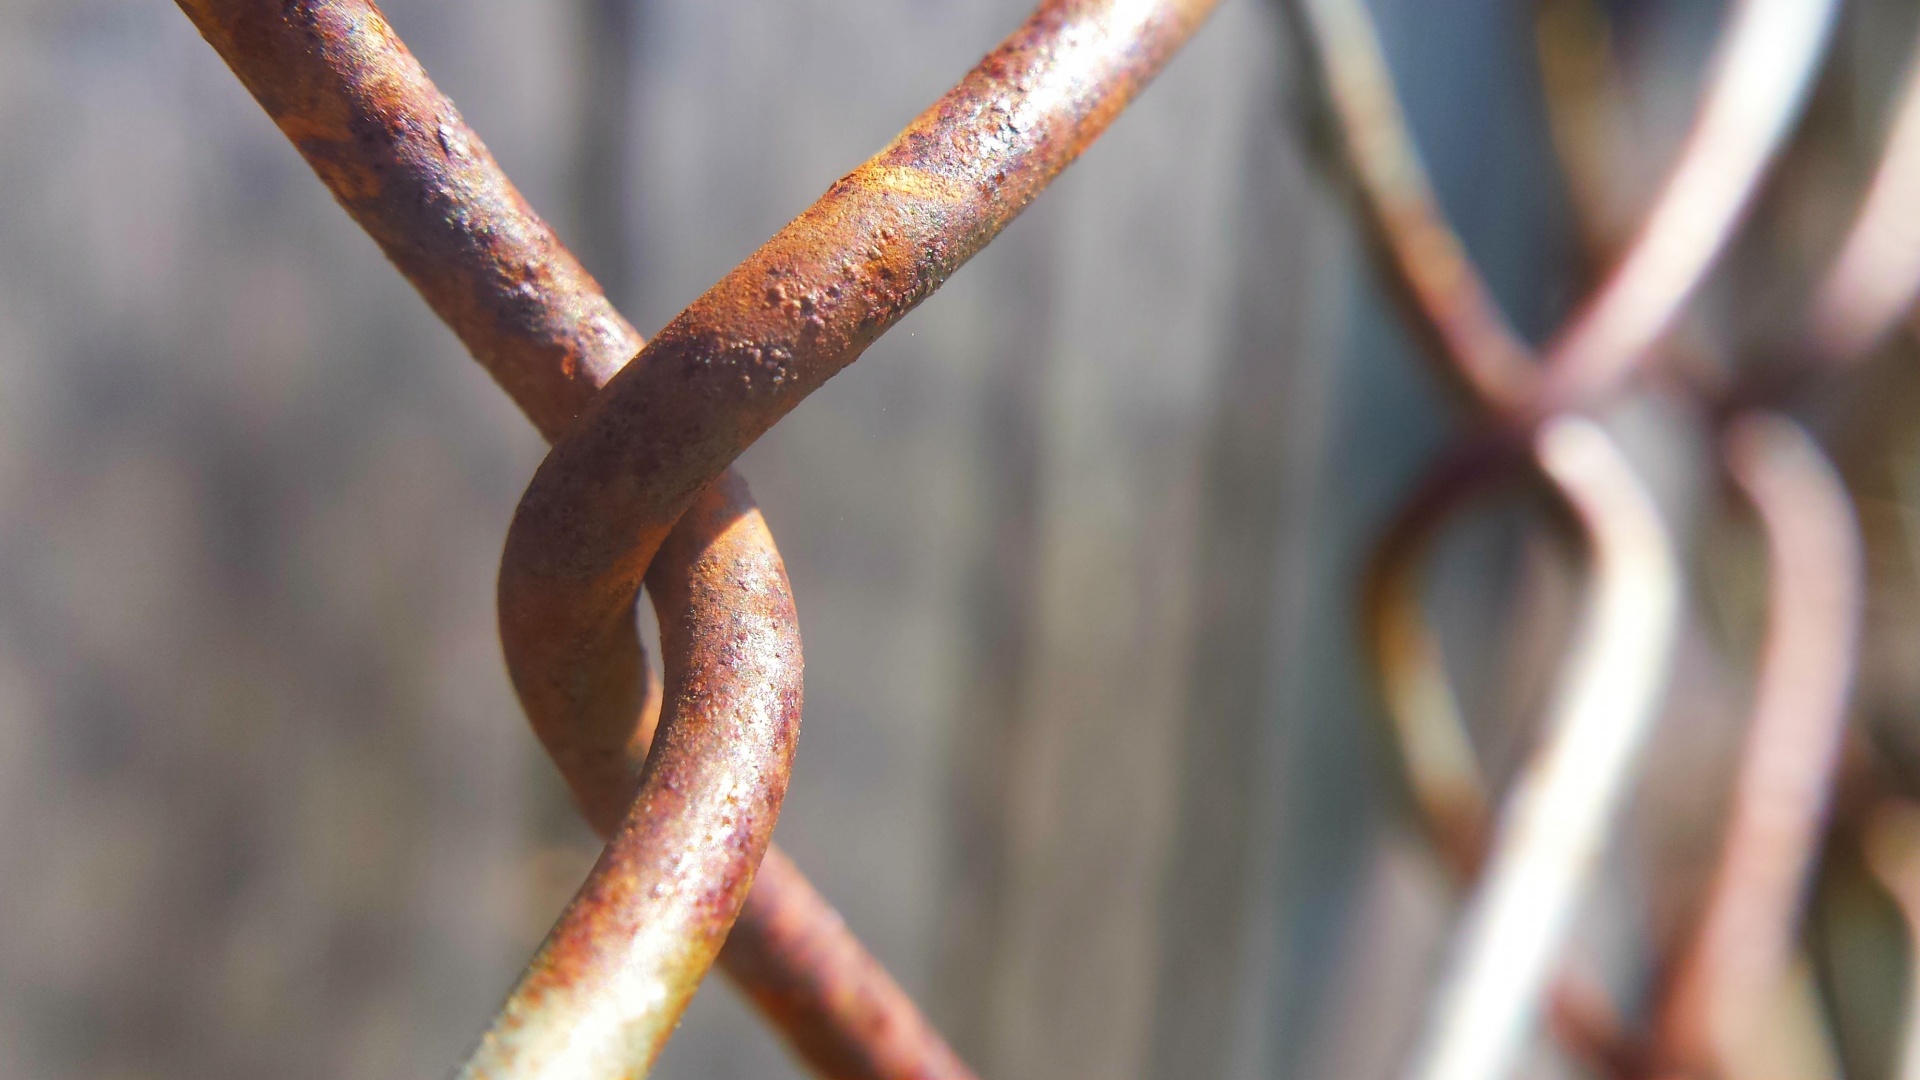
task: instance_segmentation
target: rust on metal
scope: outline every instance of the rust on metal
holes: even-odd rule
[[[1047,0],[1026,24],[880,154],[832,186],[827,194],[672,321],[592,404],[538,470],[510,528],[500,579],[501,628],[511,674],[536,728],[595,726],[594,713],[609,707],[596,681],[633,648],[627,628],[638,586],[668,528],[691,498],[774,422],[860,353],[988,241],[1100,132],[1198,25],[1211,0]]]
[[[522,197],[371,2],[332,0],[274,5],[230,0],[183,0],[180,6],[292,141],[337,198],[547,437],[569,427],[591,396],[639,351],[643,340]],[[811,1066],[826,1076],[871,1080],[970,1075],[919,1011],[792,865],[775,854],[779,870],[761,875],[721,958],[753,1000],[782,1002],[769,1016]],[[604,837],[614,834],[632,801],[662,699],[638,652],[620,690],[632,708],[600,732],[556,732],[563,771],[586,815]],[[710,652],[721,644],[680,635],[664,658],[669,674],[690,670],[679,646]],[[764,544],[754,557],[777,566],[778,555],[763,528],[741,528],[730,534],[732,544]],[[727,611],[737,584],[722,577],[691,597]],[[694,631],[725,629],[724,620],[694,611],[687,616]],[[829,972],[792,968],[816,955],[839,959]],[[716,690],[735,694],[734,675],[717,672]],[[727,496],[745,513],[743,485]],[[567,752],[596,745],[598,753]]]
[[[912,1007],[889,999],[905,995],[850,934],[823,934],[818,927],[838,923],[839,917],[783,853],[771,849],[762,863],[740,919],[759,928],[754,949],[738,953],[731,938],[721,958],[764,1014],[775,1019],[813,1069],[825,1077],[884,1077],[921,1080],[964,1080],[972,1074]],[[819,1020],[824,1002],[838,1020],[830,1025]]]
[[[554,445],[516,512],[498,582],[508,669],[531,722],[608,847],[461,1074],[472,1078],[644,1076],[716,956],[816,1072],[845,1078],[967,1077],[966,1068],[770,838],[786,788],[801,712],[801,645],[780,555],[732,460],[940,286],[1094,140],[1206,18],[1214,0],[1044,0],[1027,22],[881,153],[849,174],[646,344],[525,201],[369,0],[177,0],[336,197]],[[1738,229],[1799,114],[1831,36],[1838,0],[1734,0],[1689,133],[1650,206],[1588,298],[1538,351],[1517,335],[1438,204],[1363,0],[1294,0],[1366,222],[1394,288],[1488,433],[1441,461],[1385,535],[1367,572],[1366,627],[1409,788],[1449,872],[1475,888],[1408,1078],[1477,1080],[1509,1073],[1543,1008],[1563,1041],[1608,1076],[1730,1074],[1733,1048],[1787,968],[1804,884],[1816,864],[1857,650],[1863,591],[1859,529],[1844,487],[1810,434],[1760,405],[1803,378],[1856,363],[1901,320],[1920,289],[1920,51],[1916,52],[1879,167],[1783,371],[1696,393],[1724,444],[1724,466],[1755,510],[1768,547],[1769,608],[1752,715],[1716,876],[1659,992],[1651,1038],[1633,1040],[1597,984],[1558,956],[1660,705],[1681,594],[1672,540],[1643,482],[1605,428],[1587,418],[1676,348],[1671,330]],[[1588,562],[1587,602],[1536,753],[1505,800],[1489,791],[1420,596],[1425,550],[1471,498],[1513,479],[1549,492],[1569,514]],[[1868,825],[1869,859],[1914,922],[1914,811],[1890,807]],[[643,586],[661,618],[665,686],[650,678],[633,616]],[[1593,97],[1607,62],[1598,52],[1565,88]],[[1595,178],[1574,177],[1592,218]],[[1590,236],[1611,238],[1617,223],[1587,221]]]
[[[1839,7],[1837,0],[1738,0],[1730,12],[1717,54],[1710,65],[1707,88],[1687,141],[1636,235],[1597,291],[1545,349],[1544,409],[1577,408],[1606,394],[1654,357],[1656,345],[1732,237],[1797,118],[1819,68]]]
[[[1097,136],[1198,26],[1212,0],[1047,0],[1026,23],[881,153],[854,171],[670,323],[592,402],[538,470],[509,531],[499,584],[501,629],[510,675],[533,724],[550,744],[560,732],[613,730],[630,721],[636,702],[623,694],[637,659],[632,607],[667,534],[689,504],[742,450],[827,378],[845,366],[984,245]],[[617,1023],[603,1012],[554,1018],[530,1053],[536,1076],[586,1043],[655,1052],[705,971],[695,945],[718,947],[719,935],[689,941],[690,923],[677,939],[685,952],[629,951],[592,975],[626,1011]],[[664,812],[644,785],[622,834],[652,833],[646,822]],[[551,943],[573,940],[565,918],[542,956],[569,962],[579,955]],[[622,861],[603,861],[588,884],[630,872]],[[722,928],[736,911],[716,906],[709,912]],[[697,845],[684,850],[652,857],[695,859]],[[532,1000],[523,1013],[549,1018]],[[631,984],[647,993],[614,992]],[[547,981],[522,985],[543,992]]]
[[[1527,479],[1541,482],[1525,450],[1500,437],[1471,440],[1429,472],[1386,530],[1364,577],[1362,616],[1366,640],[1408,789],[1441,863],[1455,886],[1467,887],[1480,875],[1492,845],[1496,802],[1470,742],[1466,720],[1447,673],[1440,639],[1424,616],[1421,586],[1426,554],[1452,516],[1471,503]],[[1551,1030],[1569,1052],[1604,1076],[1637,1076],[1648,1057],[1594,973],[1569,960],[1558,971],[1543,1003]]]
[[[548,937],[460,1076],[476,1080],[511,1077],[620,1077],[643,1074],[677,1025],[684,1000],[712,964],[746,896],[756,867],[768,846],[786,786],[800,721],[801,677],[800,643],[787,577],[744,484],[731,476],[703,491],[672,534],[646,583],[660,620],[663,653],[685,661],[668,667],[660,722],[641,775],[635,806]]]
[[[602,384],[640,349],[641,337],[614,309],[588,274],[505,176],[487,149],[369,0],[307,0],[274,4],[251,0],[178,0],[178,4],[354,219],[550,440],[561,434]]]

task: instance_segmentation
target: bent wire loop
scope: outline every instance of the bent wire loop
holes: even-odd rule
[[[517,512],[501,574],[502,629],[514,682],[534,726],[608,847],[465,1067],[466,1077],[629,1076],[645,1074],[716,955],[815,1070],[834,1077],[965,1077],[968,1071],[769,839],[786,787],[800,711],[800,646],[784,571],[764,523],[728,463],[796,403],[859,353],[986,243],[1097,136],[1198,26],[1213,0],[1046,0],[1024,25],[882,153],[847,177],[646,345],[533,212],[368,0],[179,0],[180,5],[340,201],[556,447]],[[665,694],[651,685],[632,616],[643,581],[661,619]]]
[[[926,297],[986,243],[1097,136],[1193,31],[1212,5],[1208,0],[1048,0],[953,90],[666,326],[593,401],[538,469],[508,532],[499,585],[501,632],[510,674],[537,731],[605,728],[632,711],[607,680],[633,664],[632,608],[642,580],[686,505],[747,446]],[[657,765],[655,751],[630,814],[577,901],[562,917],[468,1067],[469,1074],[562,1075],[571,1060],[648,1061],[657,1052],[714,953],[744,889],[741,871],[705,872],[695,861],[730,855],[750,867],[764,841],[746,829],[777,809],[778,791],[748,792],[729,775],[676,777]],[[622,910],[658,903],[659,917],[602,921],[583,901],[602,892],[620,898]],[[666,822],[687,832],[661,844]]]
[[[1199,26],[1214,0],[1044,0],[1026,23],[876,157],[857,168],[646,343],[529,207],[369,0],[176,0],[322,180],[554,446],[516,511],[498,581],[502,636],[516,692],[587,818],[610,843],[461,1073],[471,1077],[643,1076],[716,957],[815,1071],[843,1078],[967,1077],[967,1069],[786,857],[770,846],[800,722],[801,646],[779,553],[731,461],[939,286],[1093,141]],[[1754,509],[1768,546],[1769,608],[1752,718],[1720,860],[1697,922],[1659,988],[1654,1035],[1637,1047],[1579,971],[1559,969],[1559,953],[1659,706],[1683,591],[1672,540],[1636,468],[1591,413],[1655,361],[1659,343],[1731,239],[1795,119],[1823,55],[1837,0],[1735,0],[1691,132],[1645,218],[1592,296],[1536,356],[1508,323],[1434,198],[1363,0],[1293,0],[1390,279],[1489,433],[1443,461],[1388,532],[1368,572],[1367,625],[1412,793],[1452,874],[1479,881],[1407,1077],[1481,1079],[1510,1072],[1544,1004],[1564,1040],[1609,1073],[1734,1073],[1731,1048],[1790,958],[1803,881],[1815,859],[1854,660],[1863,588],[1858,527],[1838,475],[1804,429],[1737,393],[1712,403],[1728,475]],[[1549,491],[1575,525],[1590,573],[1585,611],[1534,756],[1497,814],[1418,594],[1423,551],[1471,494],[1513,476]],[[1795,364],[1811,372],[1856,362],[1905,314],[1920,283],[1920,65],[1915,68],[1867,199],[1815,298]],[[664,686],[654,686],[638,642],[633,609],[643,584],[661,619]],[[1912,916],[1913,868],[1886,839],[1874,864]],[[1905,836],[1893,809],[1875,836]]]
[[[1859,527],[1843,484],[1815,442],[1794,422],[1750,406],[1755,395],[1737,389],[1720,410],[1726,470],[1757,513],[1768,548],[1769,607],[1750,725],[1721,855],[1695,927],[1662,980],[1651,1047],[1621,1047],[1613,1017],[1576,1014],[1595,997],[1574,971],[1563,972],[1554,1003],[1561,1034],[1604,1073],[1734,1075],[1756,1063],[1739,1055],[1790,960],[1806,881],[1816,863],[1857,649],[1863,590]],[[1726,242],[1792,119],[1818,62],[1833,5],[1742,3],[1734,10],[1695,129],[1639,233],[1598,292],[1551,345],[1543,367],[1530,369],[1434,199],[1400,115],[1377,40],[1359,0],[1300,0],[1303,26],[1323,71],[1366,217],[1381,241],[1390,273],[1461,384],[1499,421],[1528,420],[1599,395],[1645,364],[1660,336]],[[1435,639],[1420,613],[1418,559],[1454,507],[1488,481],[1491,456],[1468,448],[1432,474],[1389,530],[1368,571],[1366,610],[1373,655],[1413,796],[1450,871],[1467,879],[1485,856],[1491,803]],[[1831,371],[1856,362],[1890,331],[1920,292],[1920,59],[1916,59],[1867,197],[1816,296],[1794,368]],[[1521,780],[1495,843],[1494,866],[1470,913],[1454,971],[1409,1076],[1488,1076],[1513,1060],[1525,1029],[1512,1021],[1512,1000],[1537,989],[1511,978],[1505,1008],[1490,991],[1473,1004],[1472,974],[1528,934],[1525,917],[1505,925],[1490,917],[1504,854],[1519,862],[1529,826],[1541,825],[1542,775],[1569,738],[1558,718],[1549,721],[1550,741]],[[1614,723],[1648,719],[1652,697],[1618,703]],[[1594,520],[1586,523],[1600,591],[1608,578]]]
[[[1697,1073],[1752,1074],[1757,1063],[1740,1058],[1791,955],[1807,878],[1816,867],[1857,659],[1866,592],[1859,521],[1838,473],[1804,428],[1758,407],[1734,412],[1723,441],[1726,469],[1757,514],[1767,542],[1769,602],[1750,728],[1738,773],[1721,857],[1694,932],[1671,968],[1654,1035],[1661,1060]],[[1916,42],[1879,164],[1860,208],[1815,293],[1793,364],[1799,374],[1831,373],[1860,363],[1898,324],[1920,295],[1920,234],[1913,223],[1920,208],[1920,42]],[[1888,890],[1906,906],[1902,877],[1891,873]]]
[[[1299,0],[1300,23],[1324,77],[1366,218],[1382,243],[1384,262],[1457,380],[1497,423],[1535,430],[1541,417],[1592,406],[1651,358],[1655,346],[1726,244],[1793,121],[1821,57],[1836,5],[1749,0],[1733,8],[1692,132],[1639,231],[1591,298],[1552,340],[1537,367],[1507,325],[1439,209],[1399,111],[1379,42],[1360,0]],[[1475,488],[1471,467],[1444,464],[1390,530],[1369,571],[1367,612],[1387,706],[1413,793],[1450,869],[1463,878],[1491,860],[1468,913],[1450,974],[1406,1075],[1432,1077],[1499,1076],[1514,1065],[1547,982],[1559,934],[1594,859],[1599,833],[1574,829],[1561,851],[1540,843],[1557,794],[1574,803],[1583,787],[1588,827],[1601,829],[1632,768],[1631,752],[1590,758],[1584,771],[1554,772],[1575,735],[1569,721],[1592,650],[1615,650],[1621,678],[1588,682],[1589,722],[1642,733],[1658,710],[1659,676],[1679,603],[1670,543],[1657,527],[1645,536],[1664,554],[1643,563],[1645,622],[1601,644],[1610,577],[1632,564],[1605,556],[1607,514],[1630,518],[1648,509],[1643,499],[1585,500],[1552,466],[1541,470],[1577,508],[1592,555],[1593,589],[1587,624],[1546,727],[1548,741],[1524,772],[1489,844],[1490,801],[1434,638],[1420,615],[1417,560],[1462,495]],[[1773,556],[1773,634],[1810,622],[1834,633],[1811,655],[1771,642],[1727,850],[1702,926],[1679,969],[1653,1058],[1659,1067],[1715,1067],[1697,1053],[1700,1022],[1671,1019],[1703,1009],[1716,1016],[1784,966],[1802,880],[1815,844],[1850,671],[1858,609],[1858,560],[1850,507],[1816,447],[1784,419],[1749,417],[1730,425],[1729,466],[1760,511]],[[1580,1026],[1562,1015],[1561,1030],[1589,1043],[1575,1051],[1620,1072],[1609,1024]],[[1734,924],[1762,938],[1734,961],[1725,941]],[[1567,973],[1555,1003],[1591,999],[1576,973]],[[1782,522],[1778,500],[1811,499],[1808,517]],[[1795,823],[1761,822],[1754,806],[1799,794],[1774,813]],[[1766,834],[1773,865],[1757,866],[1750,834]],[[1812,552],[1824,569],[1813,583],[1793,576]]]

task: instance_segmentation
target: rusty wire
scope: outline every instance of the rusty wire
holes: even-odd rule
[[[1418,557],[1497,455],[1468,453],[1444,464],[1390,529],[1369,574],[1366,603],[1386,702],[1415,796],[1448,866],[1463,879],[1490,859],[1464,921],[1451,969],[1406,1075],[1467,1078],[1503,1075],[1517,1059],[1570,916],[1632,770],[1631,744],[1658,713],[1661,675],[1677,609],[1677,575],[1670,556],[1643,558],[1637,569],[1608,554],[1608,536],[1642,519],[1645,551],[1671,551],[1658,517],[1624,465],[1612,498],[1587,497],[1543,456],[1541,472],[1576,509],[1591,557],[1590,625],[1604,624],[1607,598],[1626,586],[1614,574],[1639,576],[1643,622],[1612,639],[1610,653],[1584,630],[1570,672],[1605,655],[1620,666],[1614,679],[1564,683],[1547,726],[1548,740],[1524,771],[1493,832],[1491,802],[1437,643],[1420,612]],[[1641,227],[1595,293],[1554,338],[1537,366],[1503,318],[1439,207],[1399,110],[1380,45],[1361,0],[1300,0],[1304,36],[1314,47],[1366,218],[1380,241],[1390,273],[1456,380],[1498,424],[1531,427],[1571,407],[1590,408],[1643,364],[1733,234],[1817,71],[1836,4],[1740,2],[1732,12],[1692,132]],[[1736,473],[1761,509],[1775,553],[1817,554],[1834,573],[1815,578],[1813,598],[1792,573],[1774,582],[1775,606],[1812,603],[1832,636],[1809,678],[1789,640],[1768,652],[1776,667],[1763,685],[1760,721],[1772,720],[1742,785],[1772,797],[1795,787],[1824,791],[1851,665],[1857,574],[1844,556],[1853,518],[1818,454],[1785,421],[1743,420],[1730,450]],[[1727,958],[1725,934],[1790,928],[1822,804],[1801,798],[1784,810],[1801,832],[1748,815],[1736,821],[1783,844],[1760,869],[1731,856],[1692,962],[1691,1002],[1723,1007],[1728,982],[1745,990],[1785,961],[1764,943],[1737,962]],[[1582,1018],[1574,1009],[1596,998],[1584,975],[1564,973],[1554,994],[1557,1028],[1585,1043],[1575,1050],[1615,1073],[1625,1068],[1610,1015]],[[1584,707],[1587,724],[1615,727],[1616,752],[1569,767],[1570,713]],[[1788,493],[1827,497],[1802,533],[1779,533],[1777,502]],[[1743,905],[1723,899],[1770,875],[1788,881]],[[1772,730],[1810,722],[1789,711],[1812,705],[1814,737]],[[1587,812],[1578,824],[1554,814],[1560,797]],[[1799,607],[1773,619],[1801,626]],[[1752,853],[1737,829],[1731,853]]]
[[[858,355],[986,244],[1101,132],[1203,20],[1212,0],[1046,0],[1028,21],[888,147],[848,176],[672,321],[591,403],[538,469],[509,529],[499,584],[501,633],[510,675],[535,728],[564,742],[569,733],[610,728],[633,711],[607,677],[635,664],[632,605],[669,531],[693,498],[777,420]],[[743,825],[777,808],[777,795],[752,806],[728,773],[676,775],[650,758],[634,808],[576,902],[562,917],[469,1066],[470,1075],[559,1076],[575,1060],[652,1060],[719,945],[744,889],[737,863],[702,865],[723,855],[754,860]],[[646,895],[634,882],[663,890],[683,921],[601,918],[583,899],[605,888],[624,910]],[[702,831],[662,843],[661,823],[698,820]]]
[[[1839,7],[1837,0],[1738,0],[1730,11],[1718,51],[1708,67],[1708,80],[1692,131],[1639,230],[1599,288],[1548,345],[1541,406],[1548,409],[1582,407],[1610,390],[1653,357],[1655,347],[1736,231],[1771,162],[1791,130],[1818,71]]]
[[[641,338],[519,193],[371,3],[346,1],[284,5],[212,0],[182,0],[181,6],[347,210],[550,440],[566,429],[593,394],[641,348]],[[965,1067],[791,863],[776,853],[766,861],[721,959],[807,1061],[826,1075],[842,1077],[965,1076]],[[704,651],[715,687],[755,688],[748,671],[713,665],[766,657],[791,703],[778,702],[784,726],[798,719],[798,644],[777,552],[739,482],[718,484],[688,521],[718,530],[681,538],[679,562],[661,564],[686,625],[661,623],[670,681],[695,672],[687,656]],[[661,699],[637,657],[622,689],[633,708],[605,754],[557,760],[589,820],[604,837],[617,828],[633,793]],[[758,595],[764,648],[726,656],[723,617]],[[757,569],[758,589],[752,594],[728,571]],[[777,753],[790,754],[791,731]]]
[[[1538,363],[1509,327],[1438,205],[1398,106],[1376,32],[1361,0],[1300,0],[1302,38],[1312,45],[1357,186],[1361,213],[1381,242],[1385,263],[1419,323],[1428,327],[1447,370],[1495,422],[1530,424],[1579,393],[1603,395],[1609,379],[1623,379],[1697,284],[1731,231],[1796,110],[1798,93],[1810,82],[1833,5],[1742,3],[1735,11],[1692,135],[1637,238],[1589,303]],[[1493,816],[1463,718],[1449,688],[1438,642],[1424,623],[1419,596],[1419,558],[1464,497],[1487,482],[1481,471],[1499,466],[1503,455],[1473,450],[1438,467],[1389,529],[1369,572],[1366,609],[1388,708],[1414,795],[1450,868],[1463,879],[1479,867]],[[1770,109],[1755,113],[1748,98],[1729,89],[1783,59],[1773,81],[1794,91],[1763,97]],[[1683,251],[1654,225],[1673,219],[1675,202],[1703,215],[1702,227],[1685,231]],[[1624,352],[1601,360],[1589,341],[1615,341]],[[1649,252],[1664,252],[1689,273],[1681,274]],[[1718,158],[1727,144],[1742,148],[1731,163]],[[1663,276],[1647,281],[1649,265],[1661,266]],[[1794,39],[1792,28],[1820,30]],[[1607,375],[1559,375],[1570,369]]]
[[[469,1077],[644,1075],[717,954],[814,1067],[834,1076],[965,1076],[964,1068],[784,857],[764,858],[786,784],[799,717],[800,659],[789,588],[771,539],[729,461],[811,390],[848,362],[980,249],[1106,126],[1203,20],[1211,0],[1052,0],[883,153],[855,172],[671,324],[648,348],[528,207],[369,1],[282,4],[179,0],[184,9],[350,212],[551,440],[565,432],[517,513],[501,578],[502,628],[514,681],[535,727],[608,847],[462,1072]],[[664,706],[650,685],[632,616],[643,580],[660,616],[666,679]]]
[[[515,515],[499,579],[501,632],[514,685],[536,730],[608,847],[461,1074],[472,1077],[643,1076],[716,956],[812,1067],[831,1077],[966,1077],[966,1069],[771,840],[800,718],[800,641],[778,552],[731,461],[939,286],[1096,137],[1205,19],[1213,0],[1045,0],[1025,24],[881,153],[847,176],[645,344],[525,202],[368,0],[177,0],[333,193],[553,444]],[[1858,527],[1844,487],[1811,435],[1760,406],[1780,385],[1697,392],[1721,436],[1725,470],[1754,509],[1768,550],[1769,607],[1754,704],[1719,864],[1695,925],[1669,966],[1646,1047],[1631,1046],[1603,994],[1558,957],[1660,706],[1683,593],[1673,542],[1645,483],[1595,414],[1624,396],[1731,240],[1794,123],[1824,54],[1836,0],[1739,0],[1731,9],[1690,134],[1646,215],[1590,298],[1538,352],[1515,334],[1439,206],[1403,117],[1364,0],[1295,0],[1388,278],[1485,429],[1440,463],[1387,532],[1368,573],[1367,619],[1390,719],[1415,800],[1451,873],[1477,883],[1407,1077],[1476,1080],[1511,1071],[1544,1005],[1565,1041],[1608,1074],[1733,1075],[1732,1047],[1790,961],[1804,884],[1817,856],[1856,651],[1862,593]],[[1533,758],[1497,811],[1420,598],[1423,552],[1472,496],[1514,479],[1549,493],[1573,528],[1589,572],[1585,609]],[[1867,198],[1814,300],[1794,367],[1811,372],[1853,365],[1900,320],[1920,288],[1920,61],[1916,63]],[[1876,871],[1914,917],[1910,828],[1875,822],[1868,841]],[[653,686],[632,617],[643,584],[660,617],[665,685]]]
[[[1900,799],[1886,799],[1876,806],[1865,827],[1864,848],[1869,869],[1894,900],[1905,926],[1910,953],[1920,955],[1920,805]],[[1896,1080],[1920,1080],[1920,993],[1910,986],[1907,993],[1905,1038],[1897,1056],[1899,1067]]]

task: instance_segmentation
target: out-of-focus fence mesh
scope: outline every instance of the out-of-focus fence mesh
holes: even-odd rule
[[[1210,0],[1048,0],[931,108],[643,343],[369,0],[180,0],[180,6],[339,202],[553,445],[514,514],[499,572],[499,631],[519,702],[605,849],[460,1073],[472,1077],[643,1076],[662,1052],[710,965],[721,964],[808,1069],[835,1078],[995,1075],[1228,1075],[1264,1068],[1457,1080],[1560,1069],[1604,1076],[1887,1076],[1920,1070],[1905,960],[1920,923],[1920,798],[1914,789],[1915,493],[1911,307],[1920,291],[1920,52],[1912,13],[1836,0],[1732,0],[1714,14],[1547,0],[1516,21],[1457,12],[1447,26],[1513,66],[1565,172],[1566,229],[1505,236],[1493,261],[1454,226],[1400,70],[1460,62],[1357,0],[1293,0],[1267,40],[1292,45],[1293,115],[1368,242],[1408,330],[1464,405],[1457,435],[1416,452],[1426,478],[1394,493],[1343,474],[1341,453],[1400,455],[1440,434],[1430,409],[1376,447],[1340,438],[1346,419],[1380,400],[1361,375],[1329,368],[1325,417],[1282,407],[1325,246],[1309,230],[1253,214],[1246,229],[1292,242],[1225,276],[1172,263],[1147,199],[1106,276],[1140,263],[1197,327],[1231,323],[1241,360],[1219,372],[1209,426],[1184,432],[1203,492],[1141,460],[1096,461],[1055,432],[1145,426],[1191,386],[1148,365],[1107,364],[1097,318],[1048,382],[1010,361],[979,380],[985,506],[996,527],[932,558],[974,560],[965,574],[900,573],[893,586],[939,586],[974,629],[961,723],[939,1009],[957,1024],[956,1052],[770,837],[787,792],[801,725],[801,635],[785,564],[733,461],[945,283],[1105,131],[1213,14]],[[578,9],[586,92],[623,98],[582,129],[574,195],[605,236],[583,248],[620,287],[651,272],[620,240],[628,180],[678,195],[674,166],[627,160],[636,47],[660,10],[595,2]],[[1329,697],[1328,636],[1346,632],[1369,659],[1381,726],[1364,735]],[[991,347],[1017,353],[1043,323],[1030,289],[988,287]],[[1460,898],[1437,952],[1398,939],[1407,891]],[[1213,141],[1282,167],[1290,205],[1316,206],[1304,173],[1249,123]],[[1578,288],[1514,319],[1497,298],[1543,266]],[[1518,504],[1490,561],[1462,570],[1453,538]],[[1093,267],[1043,274],[1065,310],[1101,314]],[[1143,493],[1176,502],[1188,529],[1117,544],[1102,526],[1156,523]],[[1484,116],[1458,108],[1442,151],[1480,154]],[[651,672],[634,615],[643,588],[657,617],[662,674]],[[1302,499],[1292,425],[1328,456]],[[1357,749],[1371,744],[1393,782],[1352,788]],[[403,357],[380,357],[363,381],[405,387]],[[1181,368],[1183,334],[1165,332],[1147,360]],[[1297,714],[1280,735],[1258,722],[1278,699]],[[1170,554],[1199,570],[1175,581],[1148,568]],[[694,215],[654,238],[698,246]],[[1697,77],[1671,78],[1692,33]],[[1539,215],[1469,198],[1482,217]],[[1293,283],[1265,297],[1257,287],[1288,265]],[[697,99],[659,115],[698,124]],[[1197,180],[1179,206],[1219,197]]]

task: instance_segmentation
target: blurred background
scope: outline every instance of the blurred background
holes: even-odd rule
[[[981,1073],[999,1080],[1391,1076],[1418,1024],[1457,902],[1400,793],[1359,644],[1358,576],[1377,535],[1460,421],[1383,290],[1331,159],[1289,23],[1275,4],[1230,0],[1133,109],[984,254],[741,461],[786,556],[806,637],[806,726],[778,838]],[[492,595],[502,537],[543,443],[347,217],[178,10],[162,0],[7,0],[0,4],[0,1075],[14,1080],[442,1076],[476,1036],[598,851],[520,715],[501,666]],[[912,118],[1023,18],[1028,0],[459,0],[383,0],[389,19],[523,190],[644,332],[655,329]],[[1699,563],[1667,715],[1578,944],[1631,986],[1705,879],[1747,696],[1759,554],[1722,521],[1694,422],[1654,393],[1620,417]],[[1390,63],[1442,200],[1517,326],[1537,341],[1591,281],[1544,100],[1536,2],[1374,0]],[[1739,326],[1832,245],[1876,153],[1917,17],[1901,0],[1850,3],[1798,145],[1761,209],[1768,239],[1746,241],[1697,307]],[[1474,514],[1437,555],[1432,601],[1496,775],[1505,776],[1572,608],[1568,565],[1520,506]],[[1873,613],[1857,719],[1899,737],[1920,704],[1920,613],[1911,600],[1920,428],[1910,348],[1905,343],[1808,413],[1841,458],[1869,529]],[[1629,107],[1606,192],[1631,222],[1681,139],[1723,11],[1708,0],[1597,5]],[[723,980],[710,978],[656,1072],[680,1080],[798,1076],[798,1069]],[[1544,1047],[1532,1071],[1577,1076]]]

